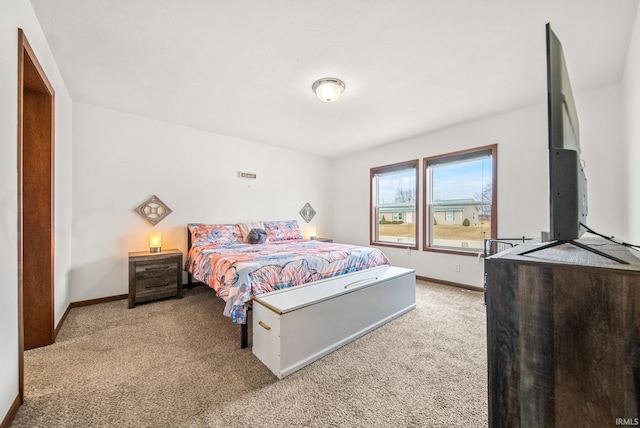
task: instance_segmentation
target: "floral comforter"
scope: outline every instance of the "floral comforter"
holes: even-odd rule
[[[309,240],[290,240],[279,242],[270,242],[263,244],[235,244],[226,246],[202,245],[190,249],[185,265],[185,270],[195,278],[211,287],[226,303],[224,315],[230,317],[235,324],[246,324],[246,309],[253,296],[318,280],[361,270],[377,266],[390,264],[388,258],[378,249],[350,245]]]

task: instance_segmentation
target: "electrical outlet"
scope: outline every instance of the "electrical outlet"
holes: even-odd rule
[[[461,268],[459,263],[455,263],[454,266],[454,271],[456,272],[460,272]]]

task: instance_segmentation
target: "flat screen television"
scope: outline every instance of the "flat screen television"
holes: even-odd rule
[[[552,240],[569,241],[580,238],[584,234],[588,211],[587,182],[581,157],[579,125],[569,77],[561,43],[552,30],[550,24],[546,24],[547,65],[548,136],[550,203],[550,236]]]
[[[571,244],[621,263],[628,263],[615,257],[577,241],[586,231],[586,223],[588,211],[587,182],[581,157],[579,123],[562,46],[560,41],[551,29],[550,24],[546,24],[548,125],[549,186],[550,200],[550,233],[551,243],[520,253],[522,255],[531,253],[566,243]]]

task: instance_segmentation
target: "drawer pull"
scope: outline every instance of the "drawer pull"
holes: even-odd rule
[[[259,321],[258,324],[262,327],[267,330],[270,330],[271,328],[271,327],[264,323],[265,322]]]
[[[165,287],[170,285],[170,282],[167,282],[163,284],[153,285],[149,285],[144,288],[150,289],[148,288],[158,288]]]
[[[172,266],[164,266],[166,267],[152,268],[145,268],[145,271],[149,272],[158,271],[162,271],[172,269]]]
[[[375,281],[379,278],[377,277],[373,278],[362,279],[357,281],[355,281],[344,286],[344,289],[346,289],[356,284],[368,281]]]

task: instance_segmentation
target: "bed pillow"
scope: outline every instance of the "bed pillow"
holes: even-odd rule
[[[267,234],[264,228],[253,228],[249,233],[247,238],[247,242],[250,244],[261,244],[266,242],[267,240]]]
[[[217,247],[236,244],[240,242],[240,231],[236,224],[206,224],[192,223],[188,225],[188,227],[191,234],[191,243],[192,247],[207,245],[213,245]]]
[[[303,239],[297,220],[292,220],[290,221],[280,221],[264,222],[264,227],[267,233],[268,241],[282,241],[299,239]]]
[[[241,234],[242,242],[247,243],[248,241],[248,236],[251,230],[254,229],[264,229],[265,227],[262,221],[257,221],[259,222],[254,222],[240,223],[239,222],[237,226],[239,227]]]

